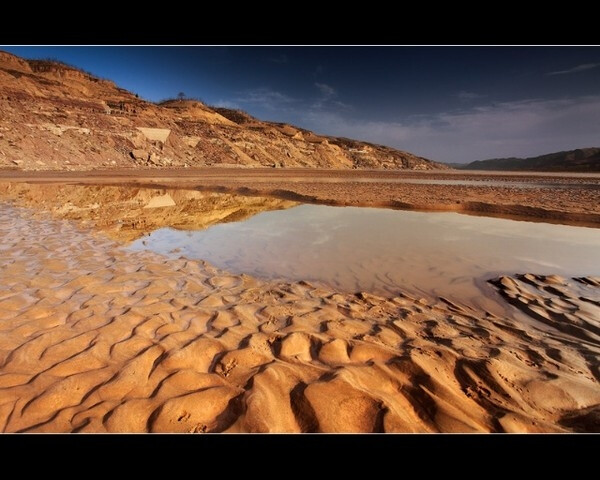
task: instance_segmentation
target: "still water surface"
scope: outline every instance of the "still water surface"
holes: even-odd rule
[[[181,231],[169,228],[162,228],[133,243],[129,248],[148,249],[161,253],[207,260],[214,265],[236,273],[244,273],[267,279],[304,280],[321,283],[346,292],[364,291],[387,295],[403,291],[420,295],[448,297],[474,306],[484,307],[488,302],[481,298],[495,294],[485,280],[499,275],[519,273],[558,274],[567,276],[600,275],[600,229],[539,223],[448,213],[415,212],[368,208],[301,205],[290,209],[265,212],[241,222],[221,224],[199,231]]]

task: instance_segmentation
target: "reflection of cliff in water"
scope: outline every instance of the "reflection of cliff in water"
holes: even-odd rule
[[[163,227],[170,227],[182,230],[200,230],[219,223],[242,220],[264,211],[283,209],[298,205],[295,202],[273,198],[240,196],[228,194],[200,192],[192,190],[183,190],[133,187],[23,184],[0,183],[0,195],[5,198],[14,199],[18,205],[30,207],[41,207],[59,218],[77,220],[99,228],[112,238],[127,242],[137,239],[150,232]]]

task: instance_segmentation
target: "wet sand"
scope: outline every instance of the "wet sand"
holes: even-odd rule
[[[409,210],[452,211],[482,215],[577,225],[600,226],[600,174],[585,174],[522,172],[420,171],[283,169],[245,168],[212,168],[201,168],[146,170],[99,170],[92,172],[54,172],[7,170],[0,171],[0,181],[25,181],[34,183],[128,185],[162,186],[172,188],[186,188],[261,196],[270,196],[288,200],[333,205],[384,207]]]
[[[600,431],[600,334],[598,327],[600,308],[598,278],[565,279],[555,276],[504,276],[493,283],[500,293],[533,320],[529,323],[458,305],[453,299],[425,300],[402,294],[387,299],[367,293],[345,294],[303,282],[287,283],[269,282],[221,271],[201,261],[170,259],[148,252],[130,252],[103,233],[83,228],[80,220],[61,220],[4,202],[0,208],[0,430],[7,432],[344,432]]]

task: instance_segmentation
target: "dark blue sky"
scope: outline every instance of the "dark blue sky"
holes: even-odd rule
[[[262,119],[288,122],[325,134],[339,135],[386,144],[437,160],[459,162],[494,157],[535,155],[559,150],[600,145],[600,48],[596,47],[0,47],[4,50],[29,58],[53,57],[115,81],[119,85],[153,101],[173,96],[182,91],[209,104],[243,109]]]

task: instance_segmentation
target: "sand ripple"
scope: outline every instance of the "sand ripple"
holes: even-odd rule
[[[437,304],[404,296],[387,299],[363,293],[355,296],[317,288],[306,282],[283,284],[261,282],[244,275],[232,275],[197,261],[169,260],[149,252],[129,253],[101,235],[83,232],[67,221],[33,219],[26,210],[0,205],[0,430],[7,432],[300,432],[571,431],[600,431],[599,279],[566,280],[529,276],[499,279],[495,284],[504,296],[532,317],[531,325],[469,309],[449,300]]]

